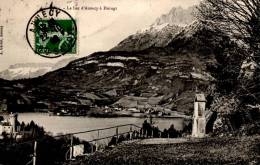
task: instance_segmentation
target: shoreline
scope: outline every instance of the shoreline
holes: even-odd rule
[[[163,118],[168,119],[172,118],[174,119],[181,118],[189,120],[193,118],[192,117],[184,114],[182,113],[176,112],[176,115],[165,115],[161,116],[153,114],[152,115],[144,113],[134,113],[130,112],[126,113],[128,114],[124,113],[89,113],[83,115],[79,115],[63,114],[58,114],[47,112],[17,112],[20,113],[37,113],[48,114],[50,116],[70,117],[85,117],[102,118],[116,118],[125,117],[142,118],[149,118],[151,116],[153,118]]]

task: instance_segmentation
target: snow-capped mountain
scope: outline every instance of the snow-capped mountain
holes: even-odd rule
[[[177,25],[183,27],[184,27],[194,21],[195,17],[194,18],[194,13],[196,9],[194,6],[186,9],[184,9],[181,7],[177,7],[172,8],[168,14],[165,14],[156,19],[156,21],[151,25],[154,26],[159,26],[164,24],[167,23],[170,25]]]
[[[69,58],[60,61],[56,63],[20,63],[9,66],[9,68],[0,72],[0,78],[8,80],[13,80],[22,79],[33,78],[44,75],[45,74],[48,72],[56,70],[63,67],[69,63],[71,61],[75,59],[76,58]]]
[[[214,92],[216,82],[220,79],[229,79],[231,74],[227,73],[232,66],[236,67],[238,60],[228,59],[234,56],[229,56],[223,52],[226,48],[230,49],[234,46],[228,36],[202,24],[197,21],[191,21],[188,26],[183,27],[172,23],[173,18],[169,16],[162,16],[161,22],[158,20],[148,28],[138,32],[134,35],[130,36],[113,49],[115,51],[99,52],[93,54],[73,61],[64,67],[34,79],[15,81],[13,86],[8,86],[4,81],[1,89],[3,94],[0,94],[0,99],[7,97],[12,98],[15,94],[19,99],[21,94],[25,95],[29,98],[31,102],[37,105],[39,101],[47,104],[51,102],[57,105],[63,104],[63,100],[76,102],[80,105],[111,106],[120,99],[129,96],[144,98],[148,101],[139,105],[149,107],[153,104],[149,100],[156,98],[161,107],[174,110],[185,113],[189,115],[193,113],[193,103],[195,88],[207,94]],[[223,86],[232,86],[229,84],[224,82]],[[170,15],[177,10],[171,10]],[[226,65],[230,68],[224,69]]]
[[[124,40],[120,42],[117,46],[112,49],[112,51],[134,51],[143,50],[152,47],[163,47],[167,46],[176,35],[184,29],[188,25],[192,23],[195,19],[194,15],[193,14],[195,10],[195,7],[191,7],[186,9],[184,9],[180,7],[176,8],[175,7],[171,9],[169,13],[161,16],[162,17],[157,18],[155,22],[147,28],[139,30],[136,34],[131,35]]]

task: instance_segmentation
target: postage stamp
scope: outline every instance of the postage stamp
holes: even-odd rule
[[[51,58],[59,57],[66,54],[77,54],[77,27],[76,22],[69,13],[62,9],[56,7],[51,4],[49,8],[42,8],[37,11],[30,19],[27,25],[26,32],[26,38],[29,45],[35,53],[44,57]]]

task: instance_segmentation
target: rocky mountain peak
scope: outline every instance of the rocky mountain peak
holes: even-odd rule
[[[111,49],[111,50],[116,51],[137,51],[142,50],[153,47],[164,47],[168,45],[172,40],[178,34],[186,28],[186,26],[192,24],[195,20],[194,14],[193,14],[195,10],[195,7],[191,7],[186,9],[184,9],[180,7],[173,7],[169,12],[169,13],[163,15],[156,19],[154,23],[152,24],[147,28],[139,30],[136,34],[131,35],[119,43],[118,45]]]
[[[169,13],[163,15],[156,19],[156,21],[151,25],[153,26],[157,26],[162,25],[166,23],[170,25],[177,25],[183,27],[187,26],[188,25],[195,20],[194,13],[194,11],[197,9],[193,6],[186,9],[181,8],[183,7],[173,7],[169,12]]]

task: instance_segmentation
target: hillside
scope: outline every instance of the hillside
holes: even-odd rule
[[[103,52],[97,52],[89,56],[72,61],[66,66],[55,71],[50,72],[37,78],[13,81],[8,87],[2,86],[2,100],[7,99],[11,111],[46,111],[62,106],[68,107],[76,110],[83,109],[87,107],[117,107],[126,108],[125,104],[129,105],[127,108],[170,110],[175,110],[186,114],[191,115],[193,111],[193,99],[195,91],[200,91],[205,93],[207,97],[214,97],[215,89],[222,85],[225,89],[234,84],[226,84],[221,80],[227,76],[231,76],[221,70],[231,60],[229,54],[225,54],[230,48],[234,47],[234,43],[230,40],[228,36],[207,26],[195,21],[185,26],[179,21],[177,26],[175,16],[185,10],[177,9],[173,9],[168,14],[161,17],[145,32],[139,32],[135,34],[136,40],[129,37],[124,40],[111,51]],[[238,59],[233,59],[232,65],[237,68]],[[190,14],[191,9],[187,9],[190,20],[195,19]],[[157,35],[145,35],[150,32]],[[170,32],[172,35],[164,39]],[[209,101],[207,107],[211,102]]]
[[[165,47],[152,47],[148,49],[140,51],[118,51],[98,52],[91,55],[74,61],[65,67],[53,72],[47,74],[38,78],[21,81],[14,81],[15,85],[19,84],[20,89],[8,93],[9,96],[23,96],[20,101],[25,105],[30,104],[31,108],[37,107],[41,109],[47,109],[52,106],[64,104],[93,105],[103,106],[107,105],[112,106],[119,100],[127,96],[136,96],[137,98],[137,108],[147,108],[157,106],[168,109],[183,112],[187,114],[191,114],[193,110],[193,98],[196,88],[210,95],[214,86],[215,77],[212,76],[214,68],[217,68],[216,51],[223,42],[224,36],[216,38],[212,35],[203,36],[203,34],[209,34],[215,32],[195,22],[190,26],[180,33]],[[142,102],[138,101],[143,98],[147,98],[148,102]],[[204,41],[205,37],[208,40]]]
[[[119,164],[150,164],[157,165],[180,164],[208,164],[213,165],[226,164],[230,165],[241,164],[259,164],[260,160],[259,147],[260,143],[259,142],[260,139],[259,136],[253,136],[249,137],[242,137],[244,138],[236,137],[215,138],[199,139],[193,139],[187,142],[181,143],[169,143],[172,141],[178,141],[175,139],[166,139],[170,142],[167,144],[144,144],[136,143],[124,144],[110,150],[105,150],[105,152],[98,152],[93,155],[91,155],[84,160],[74,162],[73,165],[97,164],[101,165],[106,164],[106,165]],[[64,163],[66,165],[69,163]]]

